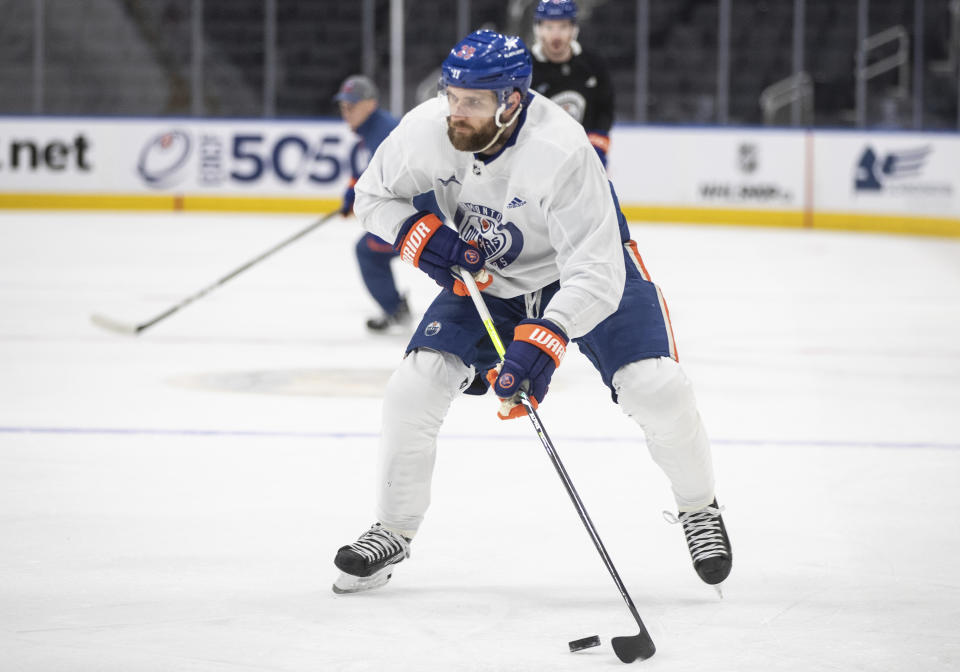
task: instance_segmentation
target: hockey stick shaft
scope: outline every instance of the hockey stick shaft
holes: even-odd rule
[[[334,211],[319,218],[303,229],[292,235],[213,282],[147,321],[134,325],[127,326],[105,316],[95,315],[91,318],[94,323],[109,330],[136,335],[169,317],[245,271],[305,236],[325,223],[340,212]]]
[[[566,490],[604,563],[640,629],[639,636],[649,645],[650,653],[643,658],[652,655],[653,644],[644,624],[598,533],[556,450],[526,392],[521,390],[519,394],[520,399],[543,446],[551,460]],[[505,348],[498,334],[489,311],[473,276],[468,272],[460,270],[460,275],[477,310],[498,355],[502,363],[505,353]]]

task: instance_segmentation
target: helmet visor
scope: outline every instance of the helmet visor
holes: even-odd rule
[[[456,117],[493,118],[497,111],[498,103],[495,91],[483,89],[470,89],[448,86],[441,86],[438,93],[441,103],[442,115]]]

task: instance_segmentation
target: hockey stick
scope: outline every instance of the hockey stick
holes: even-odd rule
[[[335,215],[340,214],[338,210],[325,215],[300,231],[284,240],[263,253],[245,263],[206,287],[187,297],[151,319],[137,324],[130,324],[121,322],[100,314],[92,314],[91,321],[96,325],[107,330],[126,335],[136,336],[148,328],[172,315],[253,266],[308,234],[325,223]]]
[[[611,644],[618,658],[625,663],[631,663],[638,659],[645,660],[654,655],[656,648],[637,610],[583,504],[559,456],[526,392],[521,390],[519,397],[543,446],[548,454],[593,542],[636,622],[639,627],[639,634],[632,636],[613,637]],[[459,274],[465,284],[490,338],[502,362],[505,354],[505,350],[476,282],[470,273],[460,269]]]

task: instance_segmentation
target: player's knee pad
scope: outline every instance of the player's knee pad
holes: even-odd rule
[[[656,434],[695,429],[692,425],[700,423],[692,386],[678,363],[671,358],[661,357],[642,360],[626,365],[617,371],[612,380],[622,410],[648,432]]]
[[[408,537],[417,529],[429,505],[431,484],[439,430],[452,401],[473,378],[473,367],[466,365],[456,356],[427,349],[418,349],[409,354],[390,378],[385,391],[378,472],[381,485],[377,507],[378,519],[391,528],[408,531]]]
[[[450,403],[474,379],[474,367],[466,365],[460,358],[454,355],[424,348],[420,348],[408,354],[388,382],[384,399],[384,416],[390,415],[403,422],[409,422],[415,419],[439,426]]]
[[[714,496],[714,477],[709,442],[698,411],[692,386],[679,365],[669,357],[638,361],[622,367],[614,376],[613,381],[622,410],[642,426],[651,456],[669,478],[677,504],[683,510],[690,510],[711,502]]]

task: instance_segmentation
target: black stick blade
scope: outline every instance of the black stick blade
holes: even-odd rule
[[[653,656],[656,651],[656,648],[652,640],[646,632],[642,632],[635,636],[613,637],[611,644],[618,658],[625,663],[631,663],[638,659],[645,660]]]

